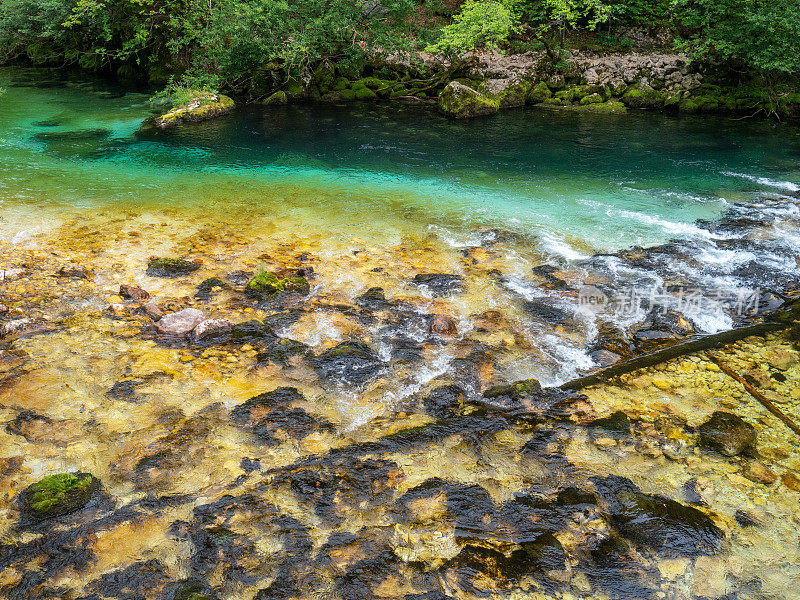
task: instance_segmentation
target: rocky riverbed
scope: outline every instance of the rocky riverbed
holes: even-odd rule
[[[515,233],[480,228],[460,244],[445,243],[441,231],[430,229],[373,239],[330,235],[302,219],[246,219],[182,210],[132,208],[65,214],[31,238],[10,232],[0,254],[0,472],[4,492],[0,501],[0,592],[9,598],[288,599],[314,598],[431,600],[481,598],[791,599],[798,584],[800,469],[795,436],[704,355],[690,356],[576,393],[538,385],[558,382],[592,366],[589,343],[597,338],[566,305],[582,285],[616,285],[609,271],[555,264]],[[720,351],[721,358],[797,421],[800,417],[798,352],[786,333],[741,341]],[[665,273],[664,247],[618,253],[613,260]],[[717,228],[750,226],[751,252],[771,246],[762,221],[717,224]],[[675,320],[657,326],[670,335],[645,337],[649,349],[691,335]],[[645,351],[635,332],[659,330],[648,320],[622,338],[628,353]],[[608,343],[596,360],[621,360]],[[547,293],[526,298],[519,281]],[[552,348],[588,358],[576,365]]]

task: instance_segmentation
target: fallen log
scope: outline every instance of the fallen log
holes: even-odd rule
[[[800,435],[800,427],[760,392],[752,386],[742,377],[717,357],[708,352],[705,352],[709,359],[715,364],[727,375],[738,382],[759,402],[770,412],[798,435]]]
[[[585,376],[567,382],[558,387],[564,390],[577,390],[606,381],[610,379],[687,355],[724,346],[751,336],[762,336],[768,333],[787,329],[791,326],[791,322],[764,322],[697,338],[622,362],[607,367]]]

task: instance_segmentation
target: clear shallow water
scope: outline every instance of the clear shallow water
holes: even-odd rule
[[[342,225],[377,231],[385,227],[438,224],[458,229],[477,225],[501,227],[536,236],[551,251],[569,256],[589,250],[613,250],[632,245],[660,243],[673,237],[698,236],[694,220],[717,218],[729,204],[751,199],[754,192],[795,192],[800,182],[800,132],[770,123],[703,118],[674,119],[656,115],[602,116],[540,111],[508,112],[489,119],[455,123],[413,106],[292,107],[266,110],[247,109],[213,122],[156,135],[135,136],[141,120],[150,114],[146,96],[83,83],[45,85],[40,75],[26,81],[25,73],[7,71],[0,80],[7,93],[0,98],[0,161],[3,202],[31,200],[80,205],[126,203],[180,204],[210,201],[221,207],[242,202],[272,210],[291,204],[319,211]]]

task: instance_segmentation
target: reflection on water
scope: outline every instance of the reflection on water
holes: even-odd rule
[[[791,599],[798,582],[800,461],[792,435],[704,357],[690,357],[575,396],[507,382],[535,377],[547,384],[562,382],[606,359],[736,324],[738,315],[723,309],[690,316],[641,309],[624,315],[583,310],[578,300],[586,284],[611,295],[625,289],[798,289],[797,132],[765,124],[633,115],[625,117],[527,112],[456,124],[408,107],[246,109],[218,121],[157,135],[134,134],[149,110],[145,95],[82,82],[45,81],[40,73],[5,71],[0,100],[0,409],[0,533],[0,592],[9,598],[324,599],[620,598]],[[745,341],[724,357],[794,418],[800,418],[797,352],[787,338]],[[20,504],[20,492],[39,479],[57,472],[91,472],[103,485],[80,510],[37,523]],[[154,330],[155,310],[170,313],[191,307],[237,327],[206,339],[164,337]],[[730,456],[708,447],[705,423],[715,410],[737,413],[757,443]],[[244,283],[261,269],[308,276],[310,294],[261,299],[243,294]],[[173,279],[146,271],[150,256],[186,257],[201,266]],[[151,298],[138,301],[118,296],[122,284],[146,289]]]

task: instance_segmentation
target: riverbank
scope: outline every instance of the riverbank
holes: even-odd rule
[[[498,52],[470,53],[452,61],[421,53],[414,61],[372,60],[359,69],[325,62],[300,78],[288,78],[279,71],[260,73],[253,87],[238,91],[244,102],[253,101],[274,105],[302,102],[341,103],[395,99],[436,102],[441,112],[456,119],[492,114],[504,109],[532,106],[595,112],[623,113],[629,110],[661,111],[672,114],[724,114],[742,117],[769,117],[795,122],[800,114],[800,90],[790,82],[774,83],[754,74],[735,73],[723,66],[694,62],[682,55],[666,52],[598,53],[585,50],[571,50],[559,67],[554,67],[544,52],[503,55]]]
[[[117,599],[134,592],[145,598],[340,598],[560,598],[675,597],[721,599],[729,596],[790,598],[797,583],[800,468],[794,435],[703,355],[690,356],[574,393],[539,390],[531,380],[508,388],[498,360],[521,342],[507,308],[466,317],[473,278],[489,277],[508,241],[473,248],[465,255],[463,280],[444,275],[448,253],[410,235],[399,246],[380,249],[347,240],[338,250],[330,237],[292,231],[284,221],[259,234],[235,222],[180,211],[128,210],[124,216],[97,213],[2,247],[0,379],[0,462],[5,494],[0,503],[3,544],[0,589],[12,599],[94,594]],[[791,339],[778,334],[735,343],[718,354],[796,420],[800,419],[800,356]],[[91,473],[100,483],[76,511],[32,521],[20,499],[29,485],[58,472]],[[254,296],[243,290],[260,267],[310,282],[310,289]],[[154,261],[149,254],[186,257],[187,262]],[[736,415],[720,426],[713,419],[719,411]],[[532,350],[522,346],[514,361]]]

